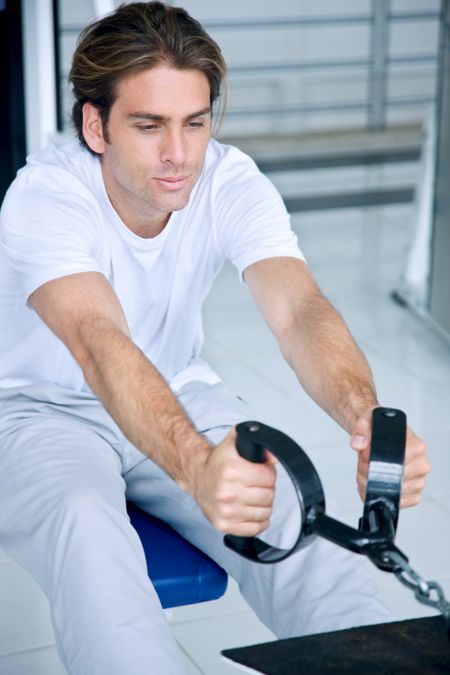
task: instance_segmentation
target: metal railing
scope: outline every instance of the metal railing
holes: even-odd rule
[[[436,11],[406,11],[394,13],[390,11],[390,0],[373,0],[371,13],[348,15],[300,16],[207,20],[202,23],[208,31],[213,32],[220,44],[219,32],[288,29],[303,30],[307,28],[361,26],[370,27],[370,45],[369,56],[362,58],[351,58],[251,63],[230,63],[229,68],[231,86],[241,78],[250,75],[257,77],[271,73],[281,77],[285,74],[309,72],[335,72],[340,69],[364,70],[368,84],[368,96],[359,100],[335,101],[271,105],[229,106],[228,115],[234,117],[285,115],[315,112],[325,113],[362,111],[366,113],[367,127],[371,129],[383,129],[386,125],[388,109],[410,108],[424,106],[432,101],[435,96],[427,95],[389,97],[387,93],[391,67],[437,66],[437,44],[435,53],[390,56],[389,51],[389,36],[391,24],[406,22],[438,22],[441,14]],[[81,26],[69,25],[61,28],[61,33],[80,32]]]

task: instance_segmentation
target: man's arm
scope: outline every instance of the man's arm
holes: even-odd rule
[[[370,417],[372,409],[378,405],[376,393],[370,369],[364,356],[354,341],[341,317],[320,291],[305,263],[294,258],[271,258],[253,264],[246,269],[244,275],[251,292],[263,316],[278,340],[283,355],[295,372],[300,382],[309,395],[352,436],[352,447],[358,451],[358,486],[361,496],[365,493],[371,432]],[[402,507],[417,504],[425,483],[423,478],[429,470],[425,445],[408,429],[402,501]]]
[[[266,465],[254,465],[242,459],[235,449],[235,433],[231,432],[221,444],[214,448],[196,431],[163,378],[152,364],[131,340],[125,316],[119,301],[111,286],[102,274],[93,272],[70,275],[44,284],[28,298],[31,305],[54,333],[63,341],[79,364],[89,385],[132,444],[160,465],[184,489],[191,494],[217,529],[244,536],[253,536],[267,527],[273,498],[274,470],[269,461]]]

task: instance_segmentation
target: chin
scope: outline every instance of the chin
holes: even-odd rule
[[[157,206],[158,209],[164,212],[171,213],[169,212],[177,211],[183,209],[187,205],[189,201],[190,193],[187,195],[175,195],[171,198],[162,199],[157,202],[155,201],[153,202],[153,206]]]

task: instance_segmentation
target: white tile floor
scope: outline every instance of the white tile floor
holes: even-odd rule
[[[414,222],[412,205],[395,206],[308,213],[294,216],[293,224],[319,285],[341,311],[371,363],[383,404],[403,407],[416,430],[428,442],[433,468],[423,502],[419,507],[401,513],[397,543],[422,575],[440,581],[450,597],[450,407],[450,349],[408,311],[394,304],[388,296],[401,274]],[[355,526],[362,507],[356,494],[354,474],[355,458],[348,446],[346,435],[307,398],[280,357],[277,346],[260,319],[245,288],[238,283],[235,271],[226,266],[205,305],[206,342],[205,355],[227,383],[251,403],[256,417],[292,435],[311,456],[321,476],[326,494],[334,496],[343,519]],[[175,610],[172,620],[173,631],[184,654],[188,673],[192,675],[230,675],[238,671],[220,658],[220,649],[269,640],[273,636],[256,619],[240,596],[233,582],[221,601]],[[0,642],[0,675],[64,675],[54,650],[45,602],[40,591],[5,559],[0,559],[0,565],[10,566],[9,575],[0,589],[0,628],[4,629]],[[433,612],[418,604],[392,576],[379,572],[377,576],[383,597],[396,618],[423,616]],[[36,649],[25,652],[11,626],[28,620],[34,628]],[[392,166],[385,179],[391,181]],[[313,177],[320,183],[320,172]]]

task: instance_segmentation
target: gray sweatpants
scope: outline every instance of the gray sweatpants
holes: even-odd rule
[[[388,614],[377,597],[368,562],[321,539],[277,565],[261,565],[249,562],[223,546],[223,535],[215,530],[195,503],[167,474],[128,442],[101,404],[91,395],[49,385],[35,386],[20,389],[0,390],[0,545],[36,579],[49,599],[58,652],[70,675],[179,675],[184,672],[176,644],[148,575],[142,545],[126,513],[126,498],[169,523],[185,537],[217,561],[237,581],[244,596],[260,618],[279,638],[389,620]],[[233,424],[252,417],[245,403],[221,385],[211,386],[196,382],[183,388],[178,399],[199,431],[217,444]],[[266,540],[281,547],[293,540],[300,524],[293,492],[283,485],[287,474],[278,468],[276,506]]]

